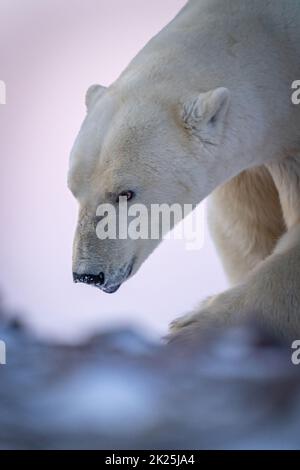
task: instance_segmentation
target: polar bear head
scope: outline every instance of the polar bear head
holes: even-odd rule
[[[108,212],[101,212],[101,207],[112,207],[117,211],[112,223],[120,225],[119,205],[125,201],[128,209],[136,204],[143,204],[151,218],[151,205],[198,204],[216,185],[214,178],[220,149],[226,133],[226,119],[229,102],[229,91],[223,87],[201,93],[192,93],[183,98],[176,100],[166,95],[158,97],[155,91],[139,92],[135,90],[125,91],[113,86],[107,89],[98,85],[93,85],[86,94],[87,114],[71,152],[68,185],[79,204],[79,218],[74,241],[73,254],[73,280],[95,285],[109,293],[115,292],[124,281],[133,275],[161,240],[163,233],[157,238],[119,237],[98,237],[99,224],[109,222]],[[170,228],[175,224],[173,219]]]

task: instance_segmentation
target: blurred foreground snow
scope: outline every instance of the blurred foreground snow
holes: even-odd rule
[[[22,328],[9,324],[2,319],[0,323],[0,338],[7,343],[7,364],[0,367],[0,449],[228,449],[255,448],[296,449],[300,447],[300,369],[292,365],[290,347],[278,344],[251,325],[225,331],[213,339],[207,339],[203,344],[167,345],[152,343],[133,331],[119,330],[105,332],[78,346],[48,344],[40,342]]]

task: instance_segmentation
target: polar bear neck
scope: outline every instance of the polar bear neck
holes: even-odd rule
[[[299,65],[299,52],[296,47],[300,42],[300,9],[294,0],[283,2],[263,2],[256,0],[227,1],[225,6],[223,0],[191,0],[171,22],[158,35],[154,37],[134,59],[113,86],[118,88],[124,95],[144,99],[145,91],[155,99],[159,99],[175,103],[197,93],[221,86],[226,87],[232,92],[233,104],[230,114],[232,132],[230,139],[235,142],[237,153],[246,153],[241,159],[245,168],[282,158],[282,154],[298,147],[299,113],[290,105],[290,85],[300,74]],[[288,122],[289,126],[282,132],[282,122]],[[274,111],[274,106],[280,110],[280,120]],[[238,128],[238,137],[234,135]]]

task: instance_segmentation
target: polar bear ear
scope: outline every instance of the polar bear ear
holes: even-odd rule
[[[105,91],[106,89],[107,88],[97,84],[94,84],[88,88],[85,98],[85,102],[88,112],[96,102]]]
[[[229,89],[221,87],[199,95],[194,99],[185,104],[182,117],[183,119],[185,129],[186,128],[201,139],[209,141],[209,137],[217,136],[220,132],[228,108],[230,97]]]

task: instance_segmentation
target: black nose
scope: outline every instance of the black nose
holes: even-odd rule
[[[104,278],[104,273],[102,272],[97,275],[87,274],[79,274],[74,272],[73,275],[73,281],[76,283],[83,283],[96,286],[100,286],[104,284],[105,276]]]

